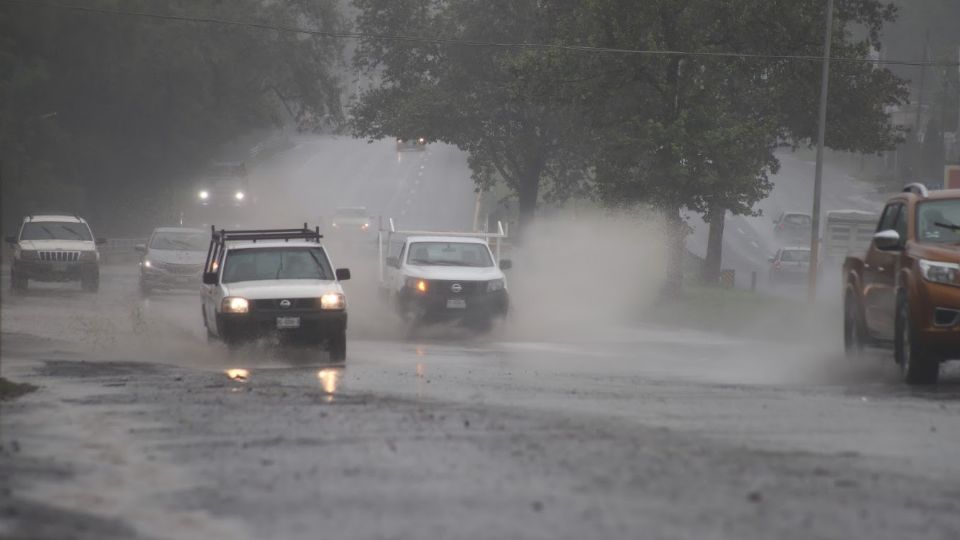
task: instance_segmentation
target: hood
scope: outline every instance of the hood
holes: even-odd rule
[[[420,278],[430,280],[451,280],[474,281],[485,281],[505,278],[503,273],[497,266],[485,267],[467,267],[445,266],[421,266],[407,265],[407,273],[409,277]]]
[[[291,280],[276,280],[248,281],[224,284],[223,291],[225,296],[238,296],[249,299],[302,298],[316,298],[328,293],[343,293],[342,288],[338,282],[330,280],[289,279]]]
[[[938,262],[960,263],[960,245],[942,244],[929,244],[915,243],[910,248],[911,255]]]
[[[149,249],[145,257],[152,261],[171,264],[182,264],[201,265],[205,262],[206,256],[206,251],[165,250]]]
[[[91,251],[96,250],[96,246],[93,241],[71,240],[59,240],[52,239],[48,240],[21,240],[19,244],[22,250],[52,251]]]

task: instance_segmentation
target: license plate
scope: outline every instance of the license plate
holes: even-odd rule
[[[51,270],[55,272],[65,272],[68,268],[68,264],[63,262],[56,262],[51,264]]]
[[[466,309],[466,300],[462,298],[451,298],[447,300],[447,309]]]
[[[300,317],[277,317],[276,324],[278,329],[294,329],[300,327]]]

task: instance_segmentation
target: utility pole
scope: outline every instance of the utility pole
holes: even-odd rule
[[[922,132],[922,113],[924,104],[926,69],[926,65],[928,61],[928,55],[930,31],[927,28],[922,54],[922,63],[920,69],[920,77],[917,100],[917,105],[915,117],[915,131],[913,139],[913,153],[911,163],[912,178],[908,179],[909,182],[923,181],[922,146],[921,142]]]
[[[830,59],[832,39],[834,0],[827,0],[826,27],[824,41],[824,56],[822,64],[822,74],[819,113],[818,135],[811,229],[810,251],[811,251],[808,280],[808,298],[811,303],[816,299],[817,277],[819,262],[819,247],[821,200],[823,165],[829,80]]]

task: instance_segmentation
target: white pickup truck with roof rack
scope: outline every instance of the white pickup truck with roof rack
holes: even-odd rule
[[[496,233],[435,232],[429,231],[397,230],[391,218],[388,231],[380,231],[380,286],[382,296],[392,303],[400,316],[413,326],[440,321],[458,321],[477,329],[487,329],[495,319],[505,317],[509,308],[509,295],[504,270],[511,268],[511,261],[500,259],[501,243],[507,237],[500,223]],[[490,240],[495,242],[493,251],[490,246]]]
[[[305,223],[303,229],[239,230],[229,231],[212,229],[212,237],[204,266],[202,296],[203,320],[209,337],[218,338],[231,346],[266,336],[277,336],[281,341],[313,345],[325,344],[333,361],[345,361],[346,355],[347,304],[341,282],[350,279],[350,271],[344,268],[333,270],[334,266],[322,244],[319,229],[310,230]]]

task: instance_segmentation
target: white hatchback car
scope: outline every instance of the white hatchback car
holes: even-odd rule
[[[234,231],[214,230],[204,268],[202,297],[203,317],[208,336],[218,338],[231,346],[271,335],[279,337],[281,341],[315,345],[325,344],[332,360],[344,362],[346,355],[347,305],[341,282],[350,278],[349,269],[335,270],[320,240],[319,230],[309,230],[305,224],[303,229]]]

